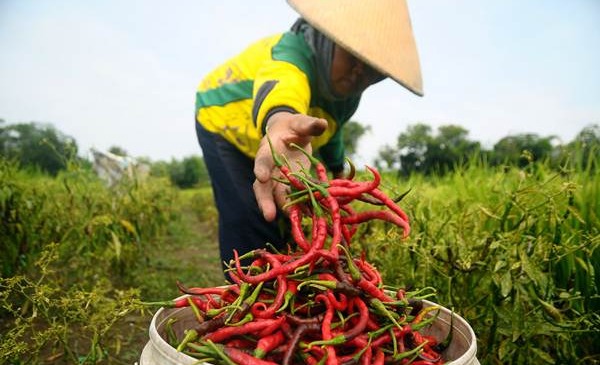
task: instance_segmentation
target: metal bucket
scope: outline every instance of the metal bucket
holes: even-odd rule
[[[149,339],[141,354],[139,365],[211,365],[179,352],[165,341],[166,335],[166,324],[169,319],[178,319],[172,326],[177,338],[182,338],[185,329],[192,328],[196,322],[196,318],[190,308],[180,308],[176,309],[162,308],[157,311],[152,320],[149,329]],[[461,317],[455,313],[453,323],[454,329],[452,341],[449,347],[444,351],[443,356],[450,365],[480,365],[476,357],[477,348],[475,335],[470,325]],[[432,325],[421,331],[423,334],[432,335],[436,338],[445,338],[449,330],[451,311],[446,308],[442,307],[436,321]],[[424,307],[438,304],[428,301],[424,301]]]

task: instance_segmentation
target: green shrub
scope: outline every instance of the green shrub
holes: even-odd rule
[[[218,214],[214,203],[212,191],[210,188],[203,188],[199,189],[193,190],[193,194],[189,197],[193,211],[197,216],[200,221],[210,222],[212,226],[217,226]]]
[[[113,325],[135,311],[143,310],[137,289],[123,290],[115,289],[107,278],[101,276],[90,288],[86,283],[64,286],[65,277],[56,264],[59,259],[59,244],[53,243],[46,245],[34,266],[37,275],[18,275],[7,278],[0,278],[0,306],[2,313],[0,320],[2,330],[0,337],[0,363],[19,364],[38,364],[48,362],[70,364],[95,364],[101,362],[110,362],[120,350],[123,334],[116,331]]]
[[[69,364],[76,363],[92,364],[106,361],[119,352],[122,333],[114,333],[114,324],[140,307],[138,288],[144,285],[143,269],[150,251],[157,248],[157,241],[177,217],[173,204],[177,191],[165,180],[154,179],[144,182],[125,180],[113,188],[108,188],[89,170],[73,165],[56,177],[22,171],[12,163],[0,158],[0,233],[1,267],[0,292],[0,362],[40,364],[45,358],[55,358]]]
[[[494,170],[485,166],[475,166],[438,178],[424,179],[416,175],[408,181],[390,185],[399,190],[413,188],[402,204],[411,219],[412,233],[409,239],[402,241],[397,231],[381,224],[371,225],[362,231],[361,246],[391,284],[409,287],[433,286],[438,289],[437,299],[442,305],[454,309],[472,324],[478,339],[478,357],[483,364],[581,364],[600,360],[598,345],[600,341],[600,282],[597,274],[600,270],[600,176],[577,170],[552,171],[543,164],[537,164],[528,170],[510,168]]]

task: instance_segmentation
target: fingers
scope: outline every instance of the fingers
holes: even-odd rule
[[[258,205],[266,221],[270,222],[275,219],[277,209],[273,193],[273,182],[269,179],[265,182],[261,182],[258,180],[254,181],[253,188]]]
[[[277,154],[283,153],[287,155],[296,153],[302,159],[304,157],[298,150],[291,151],[289,146],[292,142],[300,144],[310,150],[309,144],[312,137],[319,136],[327,129],[328,125],[326,119],[315,118],[300,114],[278,113],[277,118],[271,125],[268,132],[273,144],[273,148]],[[286,193],[285,186],[272,180],[276,168],[270,145],[266,137],[262,139],[255,158],[254,168],[255,180],[253,187],[258,205],[266,221],[273,221],[276,216],[278,206],[283,206],[286,199]]]
[[[263,138],[257,152],[254,164],[254,172],[256,179],[262,183],[264,183],[270,180],[272,172],[275,167],[275,163],[272,156],[268,143],[264,143],[265,139]]]
[[[328,124],[325,119],[317,118],[312,117],[304,115],[296,114],[291,121],[290,128],[294,134],[300,137],[310,136],[312,137],[316,136],[320,136],[327,128]]]
[[[254,166],[254,172],[256,179],[253,184],[253,188],[257,203],[265,219],[269,222],[275,220],[276,210],[276,205],[273,194],[273,185],[274,183],[271,178],[275,165],[271,154],[270,147],[263,137],[257,153]]]

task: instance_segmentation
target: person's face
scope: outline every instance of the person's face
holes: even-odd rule
[[[339,46],[335,44],[331,72],[331,79],[333,90],[339,97],[348,97],[360,94],[369,86],[385,79],[385,75],[380,73]]]

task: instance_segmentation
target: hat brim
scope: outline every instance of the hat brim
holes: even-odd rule
[[[291,7],[295,9],[305,20],[336,43],[383,74],[388,76],[418,96],[424,96],[420,63],[407,5],[405,0],[376,0],[372,1],[356,0],[287,0]]]

